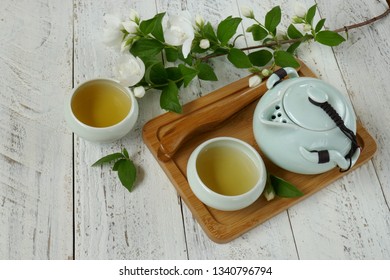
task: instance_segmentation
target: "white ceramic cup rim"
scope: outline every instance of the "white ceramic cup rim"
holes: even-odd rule
[[[208,140],[199,145],[191,154],[187,168],[187,176],[189,181],[190,187],[194,193],[203,203],[216,209],[225,210],[237,210],[248,206],[257,200],[263,191],[266,183],[266,170],[264,162],[256,150],[249,144],[241,140],[230,137],[216,137]],[[238,195],[224,195],[212,190],[205,184],[204,184],[199,175],[196,168],[196,162],[200,153],[206,148],[211,146],[218,145],[219,142],[222,145],[231,145],[246,153],[247,156],[252,160],[259,172],[259,175],[257,180],[250,190]],[[233,203],[237,206],[227,205],[230,203]]]
[[[70,99],[68,106],[70,106],[70,111],[74,120],[81,126],[85,129],[99,131],[115,129],[120,126],[130,118],[134,114],[135,110],[135,104],[136,100],[129,88],[125,87],[119,83],[119,81],[109,78],[94,78],[85,81],[76,86],[72,91]],[[86,124],[78,119],[74,113],[72,107],[72,102],[75,95],[78,90],[83,87],[87,85],[96,82],[108,82],[116,87],[123,92],[129,97],[131,104],[130,110],[125,117],[119,122],[109,126],[103,127],[96,127]]]
[[[70,92],[67,96],[64,105],[64,115],[65,119],[73,133],[88,141],[95,142],[102,142],[102,143],[115,141],[127,135],[133,128],[137,121],[139,112],[138,103],[133,93],[129,88],[125,87],[115,80],[110,78],[94,78],[81,83]],[[104,127],[95,127],[84,123],[76,117],[72,109],[72,101],[75,94],[81,87],[94,82],[106,82],[111,84],[120,90],[130,98],[131,106],[129,111],[125,117],[119,122],[110,126]]]

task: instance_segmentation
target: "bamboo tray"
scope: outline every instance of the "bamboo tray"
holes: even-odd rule
[[[146,123],[143,129],[143,136],[144,142],[150,150],[175,187],[180,196],[184,200],[196,219],[210,239],[218,243],[226,243],[255,227],[313,194],[362,165],[372,158],[377,148],[375,141],[362,125],[358,122],[357,136],[362,149],[358,162],[348,172],[340,173],[337,167],[328,172],[317,175],[302,175],[289,172],[274,165],[261,153],[255,141],[252,130],[252,123],[253,113],[259,98],[267,91],[264,83],[255,89],[256,95],[253,99],[246,102],[250,105],[242,105],[239,111],[230,116],[225,113],[237,110],[237,95],[241,100],[245,98],[246,93],[254,90],[248,88],[248,76],[187,104],[183,108],[183,114],[167,113],[159,116]],[[241,210],[229,212],[216,210],[205,205],[196,198],[189,186],[186,175],[187,161],[192,151],[200,144],[208,139],[220,136],[228,136],[237,138],[245,141],[254,147],[261,155],[269,172],[286,180],[297,186],[305,194],[300,198],[283,198],[277,197],[269,202],[262,196],[252,205]],[[315,77],[314,73],[302,62],[299,72],[300,76]],[[172,144],[176,147],[171,148],[171,158],[165,158],[161,154],[162,147]],[[186,136],[185,129],[194,130],[192,134]],[[210,119],[208,125],[203,125],[204,120]],[[218,115],[214,121],[210,115]],[[227,117],[221,123],[220,117]]]

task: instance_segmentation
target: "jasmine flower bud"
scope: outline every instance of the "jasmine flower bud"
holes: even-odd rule
[[[202,39],[200,42],[199,47],[203,49],[208,49],[210,46],[210,41],[207,39]]]
[[[262,81],[262,78],[260,76],[256,75],[249,78],[249,87],[253,88],[254,87],[258,86]]]
[[[198,27],[202,27],[204,24],[204,18],[200,15],[196,15],[195,20],[195,22]]]
[[[247,6],[241,6],[241,12],[243,16],[249,18],[253,19],[254,18],[254,14],[253,9]]]
[[[271,73],[272,72],[268,69],[263,69],[261,72],[261,73],[264,77],[268,77]]]
[[[137,33],[138,29],[138,25],[133,21],[124,21],[126,22],[122,22],[122,25],[125,30],[130,34],[134,34]]]
[[[135,97],[140,98],[142,98],[145,94],[145,88],[142,86],[137,86],[139,87],[135,87],[133,90],[133,94],[134,92]]]
[[[297,16],[293,16],[292,18],[292,22],[296,24],[300,24],[305,22],[303,18]]]
[[[311,31],[311,25],[309,24],[304,24],[303,29],[303,31],[307,32]]]
[[[129,19],[132,21],[137,23],[138,24],[140,20],[140,19],[139,15],[137,11],[133,9],[132,10],[131,8],[130,13]]]

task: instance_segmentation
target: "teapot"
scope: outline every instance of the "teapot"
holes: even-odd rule
[[[286,67],[275,71],[268,79],[266,85],[268,90],[259,101],[254,112],[253,129],[255,139],[262,152],[276,165],[291,172],[303,174],[318,174],[326,172],[338,166],[342,172],[350,169],[356,162],[360,154],[360,149],[356,137],[356,117],[350,102],[341,92],[331,85],[319,79],[308,77],[300,77],[294,68]],[[289,79],[284,79],[287,75]]]

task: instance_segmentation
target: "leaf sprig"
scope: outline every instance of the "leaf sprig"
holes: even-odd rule
[[[119,179],[122,185],[130,192],[132,191],[136,180],[137,171],[134,164],[130,158],[127,150],[124,147],[121,152],[110,154],[103,157],[94,163],[92,167],[100,166],[106,164],[108,164],[115,161],[112,167],[112,171],[117,171]]]
[[[288,28],[287,33],[289,38],[294,39],[301,39],[291,45],[297,44],[298,47],[301,42],[308,40],[313,39],[317,42],[329,46],[336,46],[340,44],[345,41],[344,37],[343,37],[334,31],[328,30],[323,30],[326,19],[324,18],[320,20],[314,25],[314,22],[313,22],[315,14],[316,14],[317,4],[310,7],[304,17],[293,17],[293,23],[298,24],[302,24],[305,30],[310,33],[303,34],[295,28],[295,27],[292,23]]]
[[[297,187],[281,178],[271,174],[268,174],[267,179],[266,185],[264,191],[264,195],[267,200],[268,201],[272,200],[276,196],[282,197],[285,198],[292,198],[299,197],[304,195]]]
[[[182,112],[179,95],[181,88],[188,86],[193,79],[197,77],[201,80],[214,81],[218,79],[212,67],[205,61],[216,56],[226,55],[228,60],[237,68],[247,69],[263,78],[265,73],[271,73],[275,67],[299,67],[298,63],[294,56],[296,50],[304,41],[313,40],[319,43],[330,46],[335,46],[346,40],[334,31],[324,30],[325,19],[321,19],[315,26],[313,20],[316,12],[317,4],[309,8],[304,17],[293,17],[293,23],[288,27],[288,31],[284,34],[278,30],[282,17],[281,6],[276,6],[266,13],[264,21],[256,20],[253,10],[247,17],[253,20],[254,24],[247,28],[246,32],[251,33],[254,41],[260,43],[259,50],[247,54],[245,50],[257,48],[253,47],[240,49],[236,47],[236,41],[244,34],[236,34],[242,18],[229,16],[214,27],[211,23],[203,20],[197,21],[194,27],[194,37],[189,55],[185,58],[182,53],[182,46],[173,46],[166,43],[162,24],[165,13],[160,13],[147,20],[137,19],[138,28],[135,36],[131,36],[126,43],[129,47],[130,53],[140,58],[144,62],[146,69],[144,77],[136,86],[143,86],[145,90],[156,89],[161,91],[160,102],[161,108],[178,113]],[[160,57],[164,57],[169,62],[174,62],[175,66],[170,65],[166,67]],[[300,24],[304,25],[307,32],[303,33],[295,27]],[[124,30],[124,39],[129,34]],[[261,72],[266,68],[271,71]],[[207,41],[206,45],[201,43]]]

